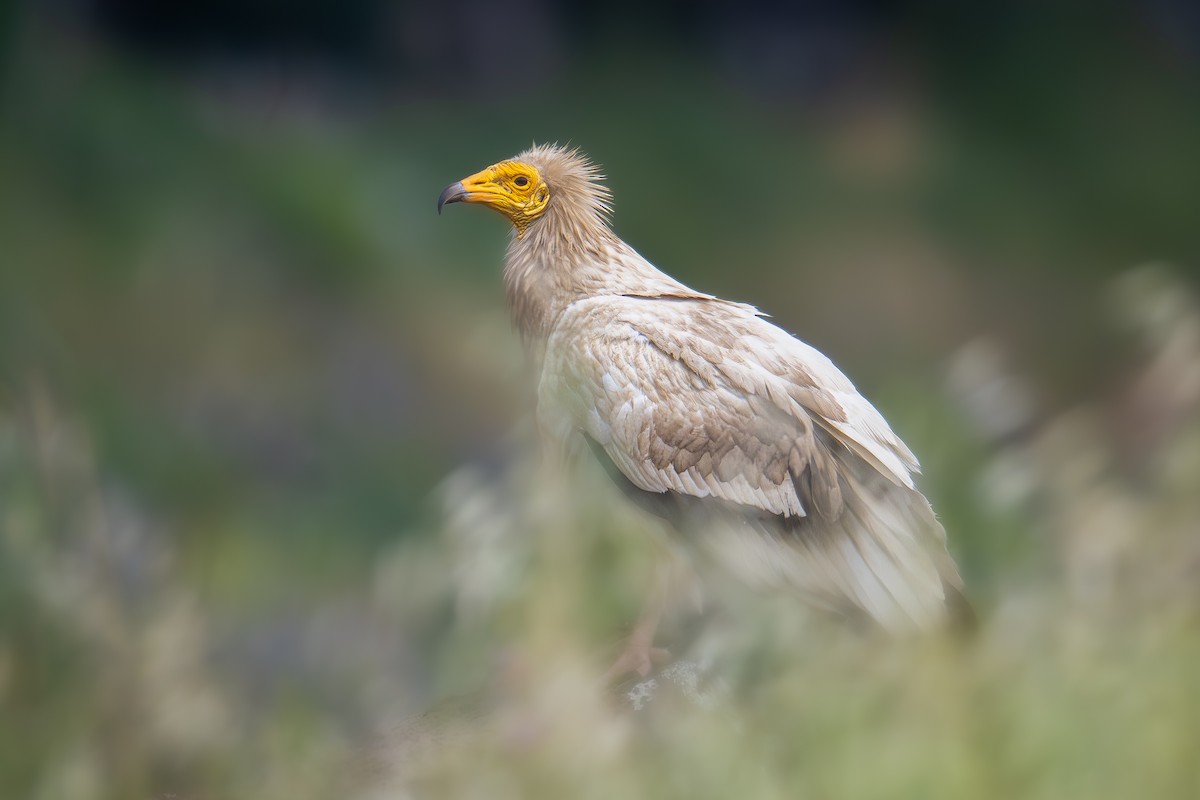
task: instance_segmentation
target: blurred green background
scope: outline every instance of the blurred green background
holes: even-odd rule
[[[333,2],[164,4],[140,0],[65,0],[0,6],[0,796],[18,798],[314,796],[376,725],[470,686],[446,662],[490,658],[494,640],[462,621],[463,567],[445,547],[447,525],[476,492],[503,494],[530,403],[499,280],[506,226],[477,210],[433,211],[441,187],[538,141],[573,142],[604,166],[615,197],[615,230],[664,270],[703,290],[753,303],[834,358],[923,458],[924,480],[984,615],[1051,617],[1078,602],[1104,610],[1098,630],[1129,631],[1106,615],[1132,579],[1150,590],[1141,621],[1195,608],[1197,444],[1200,348],[1194,291],[1200,265],[1200,17],[1190,2],[950,4],[886,2],[627,4]],[[935,762],[907,796],[946,796],[1064,786],[1122,793],[1122,781],[1071,782],[1105,759],[1072,754],[1060,785],[1020,771],[944,776]],[[1163,736],[1160,797],[1200,788],[1168,753],[1194,749],[1200,729],[1135,714]],[[1194,620],[1162,679],[1196,701]],[[815,796],[875,796],[869,785],[829,778]],[[1009,608],[1024,593],[1060,598],[1032,611]],[[851,725],[838,742],[873,754]],[[1058,689],[1034,681],[1030,710]],[[551,782],[546,796],[576,793]]]

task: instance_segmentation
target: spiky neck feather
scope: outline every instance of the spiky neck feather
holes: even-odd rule
[[[515,322],[526,341],[535,342],[545,339],[559,314],[577,300],[600,295],[625,294],[645,296],[667,295],[710,299],[709,295],[695,292],[654,267],[610,230],[611,194],[604,185],[598,167],[577,151],[555,145],[540,145],[521,153],[514,159],[535,166],[551,190],[550,201],[544,213],[519,236],[515,232],[507,251],[504,275],[506,291]]]

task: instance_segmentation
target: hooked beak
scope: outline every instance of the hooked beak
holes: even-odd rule
[[[437,207],[439,216],[444,205],[451,203],[463,202],[467,197],[468,193],[462,181],[460,181],[446,187],[441,193],[438,199]]]

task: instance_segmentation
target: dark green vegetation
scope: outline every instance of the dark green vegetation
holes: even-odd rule
[[[846,85],[828,99],[746,89],[701,61],[663,48],[589,46],[526,90],[346,94],[346,88],[256,69],[170,68],[16,11],[0,23],[0,797],[342,797],[369,754],[446,796],[1180,797],[1196,796],[1200,655],[1195,573],[1200,563],[1200,319],[1194,292],[1200,261],[1200,123],[1195,62],[1110,24],[1076,37],[1067,23],[988,31],[984,41],[892,52],[891,78]],[[509,433],[528,409],[516,341],[508,332],[499,280],[503,223],[473,208],[435,218],[434,201],[443,185],[521,148],[532,138],[574,141],[607,166],[616,199],[616,230],[667,271],[700,288],[754,303],[832,356],[882,409],[915,450],[985,622],[976,642],[892,646],[770,614],[745,627],[765,640],[731,674],[751,676],[719,713],[687,708],[631,723],[589,690],[623,624],[634,615],[653,552],[640,535],[594,499],[525,516],[524,435]],[[489,701],[451,702],[379,742],[374,731],[483,686]]]

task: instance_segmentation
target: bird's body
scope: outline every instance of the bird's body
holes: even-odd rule
[[[918,461],[875,409],[824,355],[766,320],[754,307],[696,292],[652,266],[608,227],[609,197],[592,165],[577,152],[554,146],[537,146],[448,188],[440,201],[484,201],[509,217],[516,229],[505,260],[505,283],[511,310],[539,369],[538,422],[544,436],[559,444],[581,435],[635,495],[669,519],[701,552],[750,584],[792,592],[826,609],[863,612],[889,630],[929,629],[945,618],[948,597],[957,597],[962,582],[946,548],[944,530],[912,481]]]

